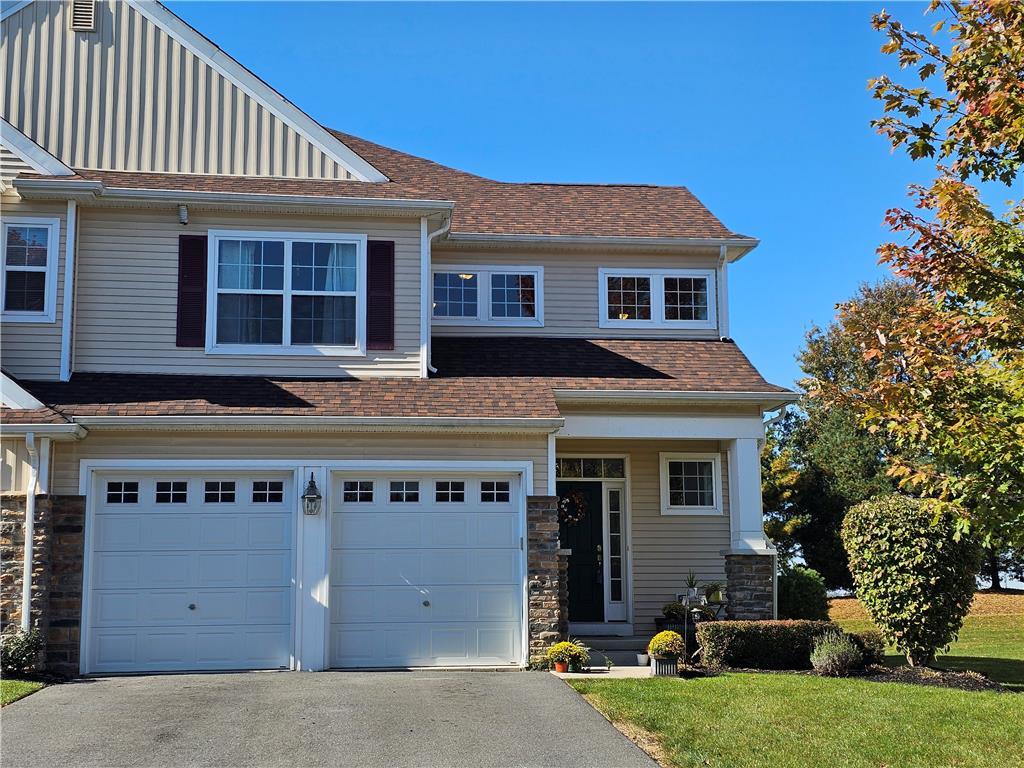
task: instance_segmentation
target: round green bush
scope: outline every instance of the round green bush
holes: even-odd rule
[[[678,633],[671,631],[664,631],[655,635],[651,640],[648,647],[648,653],[653,657],[665,659],[678,658],[685,653],[683,639]]]
[[[816,570],[803,566],[793,566],[782,571],[779,575],[777,584],[778,606],[779,619],[829,620],[829,609],[825,579]]]
[[[842,529],[842,541],[847,552],[858,598],[887,641],[895,645],[914,666],[932,664],[937,651],[955,640],[972,601],[980,558],[979,548],[966,538],[955,539],[955,520],[950,512],[931,501],[893,494],[873,498],[854,506],[846,515]]]
[[[4,676],[20,675],[35,671],[43,645],[43,637],[39,630],[34,629],[27,632],[19,632],[0,636],[0,670]]]
[[[851,672],[862,669],[864,665],[863,655],[853,640],[841,631],[830,631],[817,638],[810,655],[810,660],[814,670],[823,675],[835,677],[844,677],[849,676]]]

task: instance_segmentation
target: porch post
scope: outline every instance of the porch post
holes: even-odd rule
[[[738,438],[729,442],[728,453],[729,496],[730,504],[730,548],[724,552],[727,582],[727,616],[732,619],[754,620],[775,618],[776,612],[775,587],[776,551],[764,533],[762,503],[759,440],[752,438]]]

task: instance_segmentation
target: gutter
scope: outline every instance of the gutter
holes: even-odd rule
[[[597,245],[640,247],[644,246],[659,247],[720,247],[742,249],[729,261],[736,261],[760,244],[760,240],[755,238],[737,237],[715,238],[670,237],[606,236],[518,234],[497,234],[458,232],[450,235],[448,241],[456,243],[493,243],[498,244],[521,243],[592,246]]]
[[[34,434],[53,440],[76,440],[84,438],[87,434],[87,430],[83,426],[74,423],[38,424],[3,424],[2,431],[4,436],[18,435],[23,436]]]
[[[799,394],[792,392],[768,392],[726,391],[719,392],[699,391],[643,390],[580,390],[556,388],[553,391],[557,402],[582,403],[649,401],[657,401],[683,403],[702,403],[715,402],[760,404],[767,410],[773,410],[786,404],[799,401]]]
[[[478,433],[536,431],[549,432],[564,425],[564,418],[540,418],[522,417],[500,418],[450,417],[365,417],[343,416],[75,416],[76,426],[88,427],[90,431],[105,430],[155,430],[220,431],[234,429],[248,431],[269,430],[292,427],[306,431],[410,432],[459,431]]]

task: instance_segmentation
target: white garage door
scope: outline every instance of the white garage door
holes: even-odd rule
[[[117,672],[287,668],[291,661],[293,597],[293,533],[295,496],[290,475],[278,473],[137,474],[123,473],[96,476],[91,519],[87,622],[86,672]]]
[[[333,667],[389,667],[465,665],[512,665],[521,663],[524,579],[521,540],[522,504],[518,478],[506,475],[487,476],[363,475],[335,475],[332,492],[330,591],[330,660]]]

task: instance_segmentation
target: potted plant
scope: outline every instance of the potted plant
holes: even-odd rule
[[[684,645],[682,636],[675,632],[665,631],[659,633],[652,638],[648,646],[648,651],[652,659],[652,675],[657,676],[664,676],[675,677],[678,673],[678,658],[684,654]]]
[[[698,596],[698,589],[699,581],[696,574],[693,570],[690,570],[687,575],[686,579],[687,595],[690,600],[695,600]]]
[[[637,659],[637,665],[643,667],[648,666],[649,662],[649,655],[646,653],[639,653],[639,651],[636,655]]]
[[[550,647],[546,653],[547,660],[553,665],[555,672],[564,673],[570,671],[581,671],[589,662],[589,653],[587,648],[575,641],[562,641]]]
[[[722,585],[720,582],[712,581],[713,582],[708,582],[703,586],[704,595],[708,603],[723,603]]]

